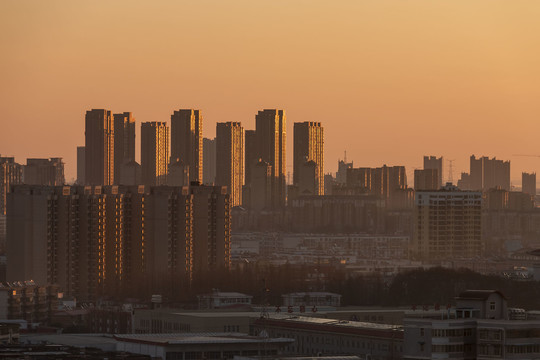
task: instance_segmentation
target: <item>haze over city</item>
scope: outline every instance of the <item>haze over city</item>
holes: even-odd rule
[[[2,154],[22,159],[29,157],[62,156],[66,164],[66,180],[75,179],[76,146],[84,143],[84,116],[86,109],[101,108],[132,112],[138,121],[167,121],[175,108],[199,108],[205,113],[204,137],[214,137],[216,122],[241,121],[246,129],[254,129],[254,116],[260,108],[285,108],[289,119],[287,131],[292,134],[292,122],[319,121],[325,125],[325,172],[336,172],[337,161],[344,154],[358,166],[405,165],[411,178],[413,168],[420,168],[422,155],[432,153],[454,160],[454,181],[467,169],[470,154],[494,156],[512,161],[512,183],[519,186],[521,171],[535,172],[540,165],[540,158],[511,156],[515,154],[540,155],[537,145],[540,87],[540,22],[540,4],[535,1],[475,1],[466,3],[423,1],[280,1],[264,2],[242,1],[161,2],[103,1],[70,2],[6,1],[0,3],[1,80],[0,93]],[[292,151],[288,151],[288,170],[292,172]],[[292,136],[288,137],[288,147],[292,149]]]

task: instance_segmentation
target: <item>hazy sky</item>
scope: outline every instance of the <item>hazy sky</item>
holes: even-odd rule
[[[89,108],[106,108],[116,112],[132,111],[136,117],[138,144],[141,121],[169,121],[173,109],[200,108],[204,116],[204,136],[213,137],[216,121],[241,121],[246,129],[253,129],[255,112],[264,108],[284,108],[288,119],[288,164],[292,172],[292,122],[321,121],[325,128],[325,171],[335,171],[344,150],[356,166],[406,165],[411,185],[413,167],[421,167],[424,153],[454,159],[454,181],[462,170],[467,170],[470,154],[494,156],[512,161],[512,183],[519,185],[521,171],[540,171],[540,157],[512,157],[516,154],[540,155],[540,1],[371,0],[331,1],[304,0],[240,1],[206,0],[188,1],[48,1],[0,0],[0,153],[24,162],[27,157],[64,157],[67,180],[76,175],[76,145],[84,145],[84,113]]]

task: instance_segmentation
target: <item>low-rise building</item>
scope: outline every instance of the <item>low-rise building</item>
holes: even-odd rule
[[[405,334],[403,359],[440,359],[444,358],[461,359],[530,359],[540,357],[540,320],[510,320],[525,318],[521,316],[515,316],[521,312],[508,309],[506,298],[500,292],[492,290],[471,290],[461,293],[457,299],[456,309],[449,309],[446,316],[435,318],[404,319]]]
[[[215,290],[211,293],[197,296],[198,300],[198,304],[199,310],[214,309],[222,309],[234,307],[249,307],[252,302],[252,296],[235,292],[220,292],[219,290]]]

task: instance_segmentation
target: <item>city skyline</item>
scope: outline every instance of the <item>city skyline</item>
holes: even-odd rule
[[[486,155],[512,161],[512,181],[518,184],[521,172],[539,172],[540,158],[511,157],[515,154],[540,155],[536,148],[538,105],[540,72],[536,66],[540,57],[536,46],[540,32],[538,21],[540,4],[531,2],[524,6],[498,1],[476,1],[465,4],[436,3],[431,1],[345,2],[336,4],[314,1],[307,6],[278,2],[265,5],[241,1],[211,6],[170,2],[133,4],[120,1],[113,4],[101,3],[50,5],[34,2],[31,9],[24,4],[11,2],[0,5],[0,26],[6,55],[0,61],[6,71],[0,90],[3,113],[0,137],[2,155],[15,156],[18,160],[37,157],[62,157],[66,164],[66,179],[75,178],[76,146],[84,143],[84,135],[80,130],[86,108],[101,108],[132,112],[139,122],[166,121],[175,108],[201,108],[205,115],[204,137],[214,137],[215,122],[240,121],[247,130],[253,129],[254,113],[263,108],[286,109],[289,119],[287,131],[292,134],[292,122],[314,121],[323,123],[326,129],[326,172],[335,172],[338,160],[347,150],[348,158],[363,166],[406,165],[410,177],[415,167],[421,167],[421,157],[428,153],[454,160],[454,181],[467,167],[470,154]],[[116,20],[120,16],[130,20],[121,27]],[[196,25],[200,30],[195,36],[187,35]],[[445,130],[444,136],[433,134],[442,126]],[[364,141],[356,141],[366,133],[373,134]],[[22,123],[26,134],[25,142],[21,140]],[[292,165],[292,154],[289,150],[287,164]],[[287,148],[292,149],[292,140],[289,136]],[[187,48],[194,56],[184,56]],[[284,56],[273,56],[275,50]],[[25,27],[19,26],[24,16]]]

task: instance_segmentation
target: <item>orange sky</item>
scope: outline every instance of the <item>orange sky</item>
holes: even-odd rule
[[[168,121],[174,108],[201,108],[204,114],[204,136],[214,136],[216,121],[241,121],[248,130],[254,128],[254,114],[261,108],[284,108],[288,117],[288,153],[292,155],[292,123],[298,121],[321,121],[325,128],[325,171],[335,171],[344,149],[357,166],[406,165],[410,176],[414,167],[421,167],[423,154],[441,155],[454,160],[454,181],[462,170],[468,170],[468,158],[472,153],[512,160],[512,183],[519,185],[521,171],[540,171],[540,158],[515,157],[511,154],[540,154],[540,14],[540,1],[360,0],[321,1],[315,0],[230,1],[216,0],[180,1],[42,1],[0,1],[0,154],[15,156],[20,163],[27,157],[64,157],[67,180],[75,176],[76,146],[84,144],[84,112],[91,108],[107,108],[115,112],[132,111],[139,123],[143,121]],[[292,169],[292,156],[288,157]]]

